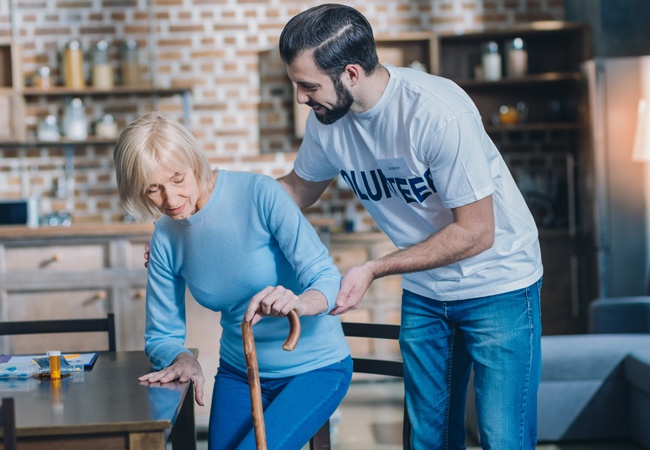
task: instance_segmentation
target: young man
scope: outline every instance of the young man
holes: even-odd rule
[[[536,225],[504,161],[483,128],[480,116],[471,99],[451,81],[415,70],[379,65],[372,29],[362,14],[345,5],[325,4],[311,8],[290,20],[280,36],[280,53],[292,81],[297,85],[297,101],[310,106],[305,135],[292,172],[279,180],[302,209],[314,203],[338,174],[347,182],[380,227],[400,249],[394,253],[352,268],[345,276],[332,314],[340,314],[358,307],[372,280],[392,274],[403,274],[402,323],[400,343],[405,365],[406,406],[413,426],[411,444],[414,449],[465,449],[464,409],[469,375],[474,367],[481,444],[486,448],[509,449],[535,449],[536,440],[536,409],[541,360],[540,296],[542,268]]]

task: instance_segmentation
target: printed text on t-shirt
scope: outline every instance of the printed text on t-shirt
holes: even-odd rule
[[[384,199],[388,199],[394,196],[402,199],[408,203],[416,202],[423,203],[426,198],[437,192],[431,176],[431,172],[428,168],[421,177],[386,177],[380,168],[366,171],[344,170],[339,171],[341,176],[361,200],[372,201],[376,202]]]

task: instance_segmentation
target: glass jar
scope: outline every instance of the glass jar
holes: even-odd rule
[[[53,115],[47,115],[44,119],[40,121],[37,130],[37,136],[38,140],[43,141],[58,141],[60,138],[60,134],[58,122],[57,117]]]
[[[64,51],[64,64],[63,68],[64,76],[64,83],[65,87],[77,89],[83,88],[85,84],[83,69],[83,52],[81,44],[78,40],[72,40],[66,44]]]
[[[521,38],[516,38],[508,42],[507,51],[507,73],[508,77],[518,78],[526,75],[528,64],[528,57],[524,42]]]
[[[118,134],[117,122],[116,124],[114,117],[110,114],[104,114],[95,124],[95,134],[98,138],[109,139],[115,139]]]
[[[502,72],[501,67],[501,57],[499,53],[499,45],[494,41],[490,41],[482,45],[482,58],[483,78],[487,81],[497,81],[501,79]]]
[[[138,43],[133,39],[129,39],[123,43],[121,51],[121,64],[122,84],[125,86],[141,86],[138,52]]]
[[[66,137],[71,140],[85,140],[88,135],[88,124],[83,104],[80,98],[74,98],[69,102],[64,111],[64,114],[62,122],[63,132]]]
[[[33,81],[34,87],[41,89],[47,89],[51,87],[51,69],[47,66],[41,66],[37,71],[34,77]]]
[[[109,56],[109,43],[105,40],[100,40],[94,45],[93,50],[92,82],[92,85],[97,88],[105,89],[109,89],[114,86],[112,65],[111,67]]]

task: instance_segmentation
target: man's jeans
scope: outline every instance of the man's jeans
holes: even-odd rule
[[[540,280],[530,287],[499,295],[459,301],[439,301],[421,296],[408,291],[403,292],[400,344],[405,366],[406,407],[413,427],[411,439],[412,448],[416,450],[451,449],[465,449],[465,434],[464,417],[468,380],[473,366],[481,444],[484,449],[535,449],[537,426],[537,396],[541,367],[541,343]]]

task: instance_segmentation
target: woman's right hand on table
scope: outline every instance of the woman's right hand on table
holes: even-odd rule
[[[138,378],[141,382],[153,383],[158,382],[163,384],[177,380],[183,383],[190,381],[193,383],[195,392],[195,400],[200,406],[204,406],[203,399],[204,379],[201,366],[197,359],[191,353],[183,352],[176,357],[171,365],[159,371],[146,374]]]

